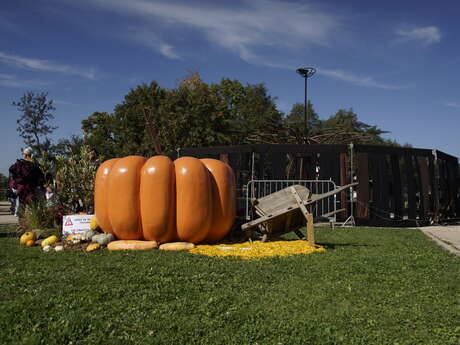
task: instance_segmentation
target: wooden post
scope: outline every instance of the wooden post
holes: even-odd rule
[[[313,214],[309,213],[302,200],[293,186],[291,186],[290,189],[296,200],[303,214],[307,221],[306,227],[307,229],[307,241],[313,246],[315,245],[314,232],[313,218]]]
[[[304,204],[303,201],[298,194],[294,186],[291,186],[290,189],[296,200],[301,210],[305,217],[309,214],[309,213]]]
[[[312,215],[311,213],[307,215],[307,240],[313,247],[315,244],[314,228],[313,219],[313,213]]]

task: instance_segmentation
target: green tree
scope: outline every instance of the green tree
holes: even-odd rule
[[[53,153],[55,156],[58,155],[68,156],[69,155],[73,152],[78,152],[81,150],[82,146],[86,144],[84,138],[81,137],[76,135],[73,135],[68,138],[63,138],[59,139],[56,145],[54,145],[53,150],[54,148]]]
[[[120,156],[135,154],[147,156],[154,154],[153,146],[146,120],[150,120],[152,125],[158,128],[159,125],[164,124],[159,114],[159,110],[165,97],[167,91],[159,86],[155,81],[148,84],[143,84],[130,91],[124,98],[123,102],[115,106],[114,113],[110,114],[106,112],[95,112],[86,119],[82,121],[82,126],[84,141],[99,156],[105,159]],[[163,136],[167,136],[167,131],[165,128]]]
[[[117,125],[117,118],[113,115],[106,112],[95,112],[82,121],[83,141],[85,144],[92,148],[97,155],[106,158],[106,159],[115,157],[117,155],[116,151],[117,145],[115,138],[117,132],[116,130],[122,126]],[[65,152],[67,146],[72,145],[72,143],[65,143],[61,143],[61,147]]]
[[[352,109],[347,110],[343,109],[339,109],[334,115],[325,120],[319,121],[318,132],[318,136],[322,136],[328,143],[351,143],[349,142],[383,145],[393,144],[392,142],[381,137],[381,135],[389,132],[380,129],[374,125],[370,125],[361,121],[359,121],[358,116]]]
[[[162,141],[169,152],[178,148],[189,147],[226,145],[232,143],[228,134],[229,128],[228,117],[223,100],[205,83],[197,73],[191,73],[182,80],[177,88],[169,91],[166,97],[160,112],[160,116],[162,120],[160,123],[160,133]]]
[[[252,85],[248,83],[245,87],[239,80],[222,79],[220,83],[212,85],[211,88],[216,95],[220,98],[225,106],[225,110],[227,114],[226,121],[229,125],[228,129],[232,144],[244,144],[257,141],[257,136],[270,135],[276,134],[282,127],[282,113],[276,107],[276,99],[269,95],[267,89],[264,84],[258,84]]]
[[[53,132],[57,127],[50,124],[50,121],[54,119],[52,112],[56,109],[53,105],[53,101],[48,98],[48,93],[44,92],[40,93],[36,93],[29,91],[24,93],[18,102],[13,102],[12,105],[17,107],[20,114],[17,120],[17,130],[19,134],[23,139],[25,144],[31,147],[37,151],[39,157],[45,151],[49,149],[51,142],[47,136]]]
[[[155,139],[159,140],[162,152],[171,152],[184,147],[210,146],[249,143],[254,134],[265,133],[274,134],[282,128],[282,114],[276,108],[275,99],[271,97],[263,84],[245,86],[235,80],[224,79],[218,84],[209,85],[203,81],[198,73],[190,73],[173,89],[163,89],[156,82],[141,85],[129,92],[122,103],[116,106],[113,114],[96,112],[82,122],[85,143],[105,158],[133,154],[148,156],[155,154]]]
[[[146,116],[156,128],[161,126],[161,120],[159,116],[159,110],[165,97],[166,90],[153,81],[149,85],[143,84],[132,90],[125,96],[122,103],[115,106],[113,126],[115,147],[117,155],[122,155],[137,154],[147,156],[154,154],[153,144],[146,125]]]
[[[296,103],[292,106],[291,110],[284,120],[285,126],[289,129],[291,133],[297,137],[305,137],[305,109],[304,104],[300,103]],[[319,118],[317,113],[314,109],[311,102],[308,100],[307,109],[307,136],[314,134],[317,132],[319,124]]]
[[[240,81],[224,78],[218,83],[209,85],[203,81],[198,73],[190,73],[172,89],[161,88],[156,82],[143,84],[132,90],[125,96],[124,101],[116,106],[113,114],[96,112],[82,122],[85,143],[105,158],[133,154],[148,156],[155,154],[155,138],[161,143],[161,152],[172,152],[178,148],[187,147],[246,144],[251,143],[303,143],[305,135],[304,126],[304,108],[302,103],[294,104],[286,118],[276,107],[276,98],[272,97],[264,84],[251,84],[243,85]],[[384,131],[377,127],[360,121],[352,109],[340,109],[326,120],[320,120],[310,101],[308,107],[308,143],[347,143],[351,142],[386,145],[395,145],[395,142],[383,138]]]

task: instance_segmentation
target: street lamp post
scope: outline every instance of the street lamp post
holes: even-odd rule
[[[308,128],[307,127],[308,109],[307,88],[307,79],[315,74],[316,70],[315,68],[311,67],[304,67],[296,70],[297,73],[302,76],[305,80],[305,88],[304,107],[304,124],[305,144],[307,141],[307,132]]]

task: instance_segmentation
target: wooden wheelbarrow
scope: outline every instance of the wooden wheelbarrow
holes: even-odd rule
[[[305,223],[305,218],[307,222],[307,240],[313,245],[315,244],[313,222],[313,214],[308,210],[316,203],[321,200],[343,191],[353,186],[357,185],[357,183],[352,183],[322,194],[312,194],[310,190],[304,186],[300,185],[295,185],[288,187],[264,197],[252,200],[252,205],[259,218],[246,223],[242,225],[242,230],[247,231],[250,239],[253,230],[256,226],[262,234],[262,241],[267,240],[268,236],[275,236],[287,233],[293,231],[302,239],[303,235],[299,230]],[[344,208],[324,214],[319,217],[329,217],[337,213],[344,211]]]

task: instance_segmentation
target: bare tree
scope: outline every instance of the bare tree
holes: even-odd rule
[[[25,144],[35,149],[38,153],[40,157],[45,148],[50,145],[50,141],[47,137],[47,135],[52,133],[57,127],[51,125],[50,121],[54,119],[52,112],[56,109],[53,105],[53,101],[48,99],[48,93],[44,92],[40,93],[35,93],[31,91],[27,91],[18,102],[13,102],[12,105],[17,107],[20,112],[21,113],[16,121],[18,125],[17,130],[19,134],[24,140]]]

